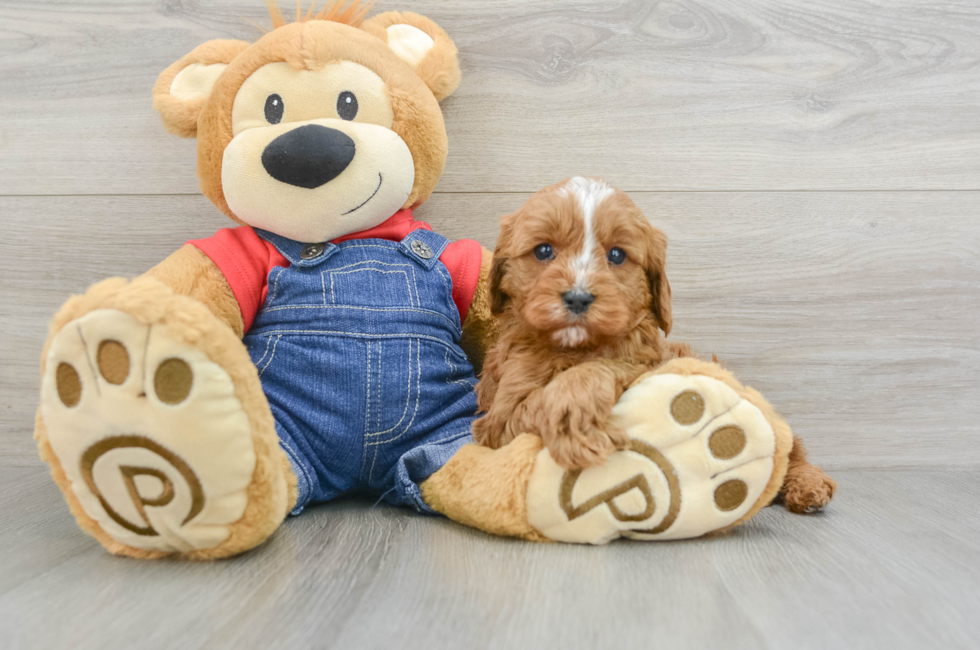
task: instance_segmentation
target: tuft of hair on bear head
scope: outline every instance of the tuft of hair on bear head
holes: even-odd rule
[[[301,0],[297,0],[296,15],[294,22],[305,22],[316,20],[335,22],[355,27],[360,27],[374,3],[365,3],[360,0],[332,0],[318,11],[315,10],[316,6],[315,0],[312,1],[305,13],[302,9]],[[276,0],[265,0],[274,30],[291,23],[284,16]]]

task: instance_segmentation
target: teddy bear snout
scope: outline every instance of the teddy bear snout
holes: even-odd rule
[[[312,189],[319,187],[334,179],[346,169],[355,156],[355,143],[349,136],[338,130],[316,124],[307,124],[291,130],[277,137],[266,146],[262,154],[262,163],[268,174],[277,180],[291,185]]]

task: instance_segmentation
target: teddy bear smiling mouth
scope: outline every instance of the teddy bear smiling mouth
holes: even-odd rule
[[[381,187],[383,180],[382,174],[379,172],[378,174],[379,178],[379,182],[376,188],[372,194],[364,201],[360,204],[354,208],[343,213],[342,212],[342,216],[350,214],[356,211],[365,205],[374,198],[377,194]]]

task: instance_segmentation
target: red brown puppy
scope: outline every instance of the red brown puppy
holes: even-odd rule
[[[611,411],[626,389],[640,376],[670,359],[691,355],[690,346],[666,341],[672,325],[671,292],[665,269],[666,236],[651,225],[628,195],[597,179],[575,177],[541,190],[514,214],[503,217],[490,280],[492,308],[500,319],[501,335],[497,345],[488,353],[478,389],[479,406],[485,415],[474,424],[476,441],[497,449],[526,431],[540,435],[557,464],[569,469],[580,469],[602,463],[609,455],[630,445],[626,433],[609,422]],[[782,494],[788,507],[797,512],[823,507],[832,497],[837,485],[816,467],[806,462],[802,443],[795,438]]]

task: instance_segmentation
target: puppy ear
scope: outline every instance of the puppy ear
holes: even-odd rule
[[[653,235],[647,261],[646,271],[651,297],[650,309],[653,313],[658,325],[666,336],[670,333],[672,326],[671,289],[666,275],[665,264],[667,242],[665,234],[653,228]]]
[[[505,275],[508,261],[507,259],[496,254],[494,256],[489,275],[489,290],[491,302],[491,314],[496,316],[501,314],[508,300],[510,299],[508,295],[501,290],[500,285]]]
[[[209,99],[214,83],[232,60],[250,45],[246,42],[234,40],[212,40],[201,45],[163,71],[158,78],[153,91],[153,107],[160,113],[166,130],[181,137],[196,137],[198,117]]]
[[[361,25],[362,29],[384,41],[393,52],[414,70],[439,101],[451,95],[459,85],[460,75],[456,46],[443,29],[426,17],[410,12],[385,12],[367,20]]]

